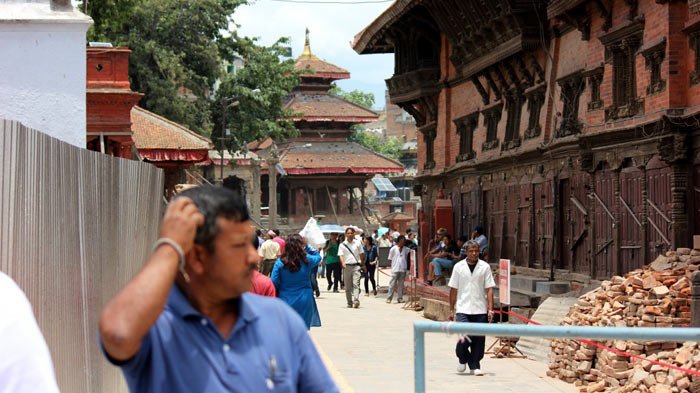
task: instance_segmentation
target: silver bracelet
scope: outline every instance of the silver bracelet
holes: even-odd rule
[[[190,279],[188,275],[185,270],[185,265],[186,261],[184,252],[180,245],[175,241],[169,238],[159,238],[154,244],[152,248],[152,253],[156,251],[160,246],[166,244],[171,246],[175,250],[178,255],[179,259],[179,270],[184,277],[185,281],[189,283]]]

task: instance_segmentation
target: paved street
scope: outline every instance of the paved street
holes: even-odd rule
[[[347,309],[344,292],[333,293],[323,292],[317,300],[323,326],[311,329],[311,336],[316,343],[330,371],[343,393],[386,392],[413,392],[413,342],[412,321],[422,317],[422,313],[402,310],[402,304],[385,304],[385,295],[366,297],[362,295],[360,309]],[[457,361],[453,351],[456,337],[435,333],[428,333],[426,339],[427,384],[425,389],[429,392],[461,392],[510,391],[517,387],[518,391],[524,393],[567,392],[579,392],[574,386],[545,376],[546,364],[524,359],[492,359],[487,354],[482,364],[485,376],[479,377],[456,373]],[[491,343],[487,338],[487,346]]]

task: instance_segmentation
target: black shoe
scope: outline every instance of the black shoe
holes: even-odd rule
[[[332,287],[332,284],[329,284],[327,288],[327,291],[330,291]]]
[[[333,293],[339,293],[339,292],[336,288],[335,290],[334,288]]]
[[[316,289],[315,292],[315,296],[318,298],[320,296],[320,292],[319,289]]]

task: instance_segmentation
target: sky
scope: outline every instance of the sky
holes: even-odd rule
[[[293,59],[301,54],[304,44],[305,29],[309,27],[311,50],[317,57],[348,70],[352,74],[350,79],[338,81],[338,86],[347,91],[356,89],[361,91],[374,93],[375,97],[375,108],[383,108],[385,101],[384,95],[386,88],[384,80],[393,75],[393,54],[358,55],[350,46],[354,36],[368,25],[394,2],[392,1],[377,3],[339,4],[338,1],[352,2],[361,0],[308,0],[320,3],[294,2],[298,0],[256,0],[247,5],[239,6],[233,16],[235,23],[239,25],[239,34],[251,37],[259,37],[259,44],[270,45],[281,37],[290,37]]]

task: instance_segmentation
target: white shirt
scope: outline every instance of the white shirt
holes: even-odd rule
[[[356,236],[355,239],[349,243],[347,239],[339,245],[338,253],[339,257],[342,257],[342,261],[347,265],[358,264],[362,263],[362,260],[361,260],[363,252],[361,244],[359,240]]]
[[[34,317],[30,303],[23,292],[10,277],[0,271],[0,337],[0,392],[7,393],[32,393],[37,392],[56,393],[60,392],[56,382],[50,353]]]
[[[393,246],[390,250],[389,255],[389,259],[391,262],[391,269],[392,273],[402,272],[406,272],[407,268],[407,256],[411,250],[405,246],[399,251],[399,246]]]
[[[486,262],[479,259],[472,273],[465,259],[460,261],[454,266],[448,286],[457,290],[456,309],[456,313],[469,314],[469,315],[480,314],[486,314],[488,310],[486,291],[487,288],[496,287],[490,265]]]

